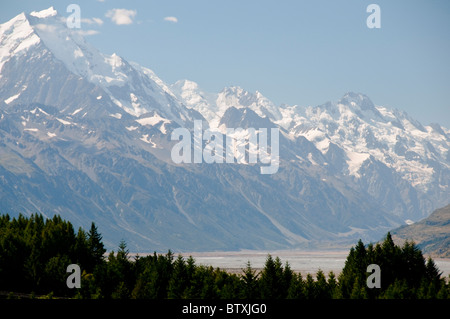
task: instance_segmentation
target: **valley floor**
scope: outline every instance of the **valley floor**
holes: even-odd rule
[[[300,273],[304,276],[309,273],[314,275],[320,269],[327,275],[332,270],[337,276],[344,267],[346,259],[348,255],[348,250],[330,251],[297,251],[293,250],[271,251],[257,251],[245,250],[247,251],[211,252],[200,252],[182,253],[186,258],[190,256],[194,257],[196,264],[217,267],[235,273],[241,273],[242,269],[246,267],[248,260],[253,268],[258,270],[263,268],[268,254],[274,257],[279,257],[283,264],[288,262],[292,270]],[[442,277],[448,277],[450,274],[450,258],[432,258],[442,273]]]

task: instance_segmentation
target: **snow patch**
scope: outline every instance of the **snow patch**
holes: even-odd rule
[[[144,134],[146,135],[141,135],[143,136],[139,139],[148,144],[150,144],[154,148],[158,147],[157,146],[154,142],[151,141],[151,138],[149,138],[149,134]]]
[[[21,93],[27,89],[27,85],[23,85],[19,93],[16,94],[4,100],[5,103],[8,104],[12,102],[18,98],[21,94]]]
[[[320,165],[313,159],[312,154],[313,153],[308,153],[307,157],[310,162],[314,165]]]
[[[162,122],[166,123],[170,123],[171,121],[164,118],[163,118],[156,113],[155,114],[155,115],[151,117],[148,117],[136,120],[136,122],[137,122],[142,125],[149,125],[153,126],[157,124],[162,121]]]
[[[108,115],[117,119],[121,119],[122,115],[121,113],[117,113],[113,114],[110,114]]]
[[[62,119],[56,118],[59,122],[65,125],[71,125],[74,124],[70,122]]]
[[[371,154],[354,152],[346,150],[346,155],[347,153],[348,160],[346,161],[348,165],[349,174],[358,178],[360,177],[358,171],[363,163],[371,156],[369,155]]]
[[[12,102],[18,98],[20,96],[21,92],[8,98],[3,101],[7,104],[8,104]]]
[[[167,134],[167,130],[165,126],[167,123],[168,122],[164,122],[160,127],[159,129],[163,134]]]
[[[132,93],[130,93],[131,104],[134,109],[136,113],[139,113],[139,109],[141,105],[138,101],[138,99],[136,95]]]
[[[49,114],[40,108],[38,108],[39,111],[44,114],[48,116],[49,116]]]
[[[84,109],[82,108],[80,108],[76,110],[70,115],[73,116],[75,115]]]

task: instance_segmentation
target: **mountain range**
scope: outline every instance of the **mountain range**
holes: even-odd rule
[[[123,238],[131,251],[197,251],[254,249],[331,248],[354,244],[356,239],[377,240],[390,229],[426,218],[435,208],[447,205],[450,200],[450,130],[435,123],[425,126],[402,111],[375,105],[365,94],[348,92],[338,101],[312,106],[276,105],[259,92],[251,92],[239,87],[227,87],[218,93],[205,92],[194,81],[182,80],[168,85],[151,70],[118,56],[101,53],[76,30],[67,27],[64,19],[52,7],[39,12],[23,13],[0,25],[0,212],[12,215],[38,213],[48,216],[59,214],[79,226],[88,227],[93,220],[97,224],[108,249],[114,249]],[[279,128],[279,170],[273,175],[260,174],[261,163],[175,163],[170,156],[175,143],[171,134],[178,128],[194,129],[194,120],[201,120],[205,128],[224,133],[229,128],[239,128],[248,133],[251,128]],[[212,141],[201,141],[202,147]]]

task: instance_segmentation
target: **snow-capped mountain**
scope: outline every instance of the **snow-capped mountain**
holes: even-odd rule
[[[422,209],[428,211],[432,206],[431,202],[437,200],[444,206],[450,197],[449,183],[450,177],[449,153],[450,131],[436,123],[424,126],[404,112],[395,109],[391,110],[382,106],[375,106],[368,96],[351,92],[347,93],[338,102],[330,102],[314,107],[307,107],[283,105],[277,107],[258,92],[254,94],[235,87],[227,88],[215,95],[203,92],[194,81],[177,81],[175,93],[187,106],[197,110],[215,126],[229,107],[253,109],[260,117],[267,118],[284,129],[290,138],[296,140],[300,135],[311,141],[324,156],[339,152],[338,159],[343,163],[339,173],[353,178],[355,183],[360,183],[366,165],[375,160],[394,170],[420,194],[425,194],[427,204],[423,203]]]
[[[271,249],[299,247],[325,247],[354,244],[355,239],[377,240],[388,230],[410,221],[419,220],[449,201],[450,131],[435,124],[423,126],[403,112],[376,105],[364,94],[347,93],[341,100],[313,107],[276,105],[259,92],[252,93],[238,87],[228,87],[217,93],[204,92],[195,82],[185,80],[166,85],[153,71],[116,55],[103,54],[85,40],[76,30],[67,29],[64,19],[52,8],[40,12],[22,13],[0,26],[0,212],[12,214],[40,212],[48,216],[57,213],[81,226],[89,227],[92,220],[96,222],[109,248],[113,248],[124,238],[133,251]],[[193,129],[195,120],[202,120],[203,127],[222,132],[227,128],[244,128],[238,134],[249,134],[249,129],[279,128],[279,168],[276,174],[260,175],[260,163],[178,164],[171,160],[172,134],[176,128]],[[211,140],[204,137],[199,147],[210,145]]]
[[[78,81],[85,81],[94,86],[100,91],[96,99],[107,99],[122,109],[118,114],[127,113],[134,116],[139,116],[154,111],[164,118],[181,124],[192,117],[188,109],[180,106],[174,95],[163,82],[150,70],[133,63],[129,63],[115,54],[107,55],[100,52],[90,44],[76,31],[67,27],[63,18],[52,7],[46,10],[29,14],[22,13],[1,26],[0,33],[2,44],[0,52],[0,68],[8,62],[25,65],[23,59],[27,59],[30,63],[34,62],[38,63],[44,59],[48,59],[55,63],[62,63],[64,68]],[[27,93],[36,91],[23,85],[12,90],[13,95],[3,101],[8,104],[13,101],[20,102],[22,98],[26,101],[30,101]],[[26,75],[49,81],[51,77],[46,70],[24,72]],[[58,104],[62,101],[41,100],[38,95],[32,102]],[[17,80],[8,82],[14,86],[21,81]],[[10,89],[6,84],[2,89]]]
[[[187,80],[181,80],[170,86],[179,99],[184,102],[187,107],[195,110],[202,114],[208,121],[211,127],[216,127],[220,121],[220,119],[224,114],[228,108],[232,107],[239,108],[248,108],[252,110],[261,117],[267,117],[273,121],[280,120],[282,117],[278,107],[276,106],[259,92],[251,93],[239,87],[227,87],[217,94],[211,93],[206,93],[198,87],[197,83]]]
[[[393,168],[420,191],[427,192],[432,184],[436,183],[444,192],[450,176],[442,176],[439,171],[435,171],[432,167],[441,165],[449,169],[448,163],[449,131],[436,124],[428,126],[423,126],[403,112],[374,105],[367,96],[360,94],[348,93],[337,103],[329,103],[315,107],[305,108],[299,112],[292,110],[284,112],[285,116],[281,124],[295,136],[301,135],[306,137],[311,141],[325,154],[328,150],[330,143],[336,144],[346,152],[348,160],[350,174],[358,177],[358,170],[367,158],[371,156]]]

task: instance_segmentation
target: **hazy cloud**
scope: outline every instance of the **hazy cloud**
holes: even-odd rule
[[[126,25],[131,24],[133,23],[133,19],[137,13],[137,11],[135,10],[121,9],[113,9],[108,11],[105,15],[107,17],[111,19],[115,24],[120,25]]]
[[[83,36],[87,36],[99,34],[100,32],[96,30],[79,30],[75,31],[75,32]]]
[[[81,21],[83,23],[92,24],[96,24],[100,26],[103,24],[103,20],[99,18],[95,18],[95,17],[93,18],[82,18]]]
[[[172,16],[167,16],[169,17],[165,17],[164,20],[167,21],[175,23],[179,22],[178,21],[178,19],[176,17]]]

